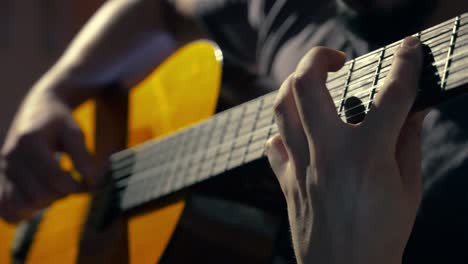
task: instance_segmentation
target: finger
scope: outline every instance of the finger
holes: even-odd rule
[[[409,37],[404,40],[402,47],[398,51],[395,56],[392,67],[385,81],[384,87],[377,95],[373,103],[372,108],[363,124],[367,127],[369,135],[379,135],[381,142],[385,142],[394,146],[396,142],[401,129],[412,106],[416,97],[422,68],[422,53],[421,44],[417,38],[413,37]]]
[[[41,180],[43,185],[47,186],[48,189],[53,190],[55,197],[62,197],[71,193],[84,192],[86,187],[81,183],[77,182],[67,173],[62,170],[58,161],[55,157],[55,153],[46,146],[41,144],[31,149],[31,157],[28,161],[28,165],[35,173],[37,178]]]
[[[289,159],[288,153],[285,145],[280,135],[278,134],[268,140],[265,146],[265,152],[267,156],[273,171],[278,178],[284,174],[284,169]]]
[[[308,165],[309,155],[307,140],[297,109],[292,86],[293,76],[290,76],[281,86],[276,99],[274,108],[275,112],[275,118],[279,133],[289,158],[294,164],[297,170],[304,169]]]
[[[422,157],[421,148],[421,138],[423,122],[424,119],[427,114],[427,111],[411,114],[405,122],[400,133],[397,143],[396,153],[396,157],[400,171],[400,174],[402,178],[403,185],[407,188],[408,192],[416,194],[421,192],[421,161]]]
[[[9,176],[7,176],[14,184],[26,197],[31,205],[32,208],[37,209],[43,208],[49,204],[53,200],[59,197],[54,191],[43,184],[29,168],[23,161],[11,161],[7,167],[5,172]]]
[[[62,142],[63,151],[69,154],[73,162],[75,169],[80,173],[83,178],[84,184],[88,187],[94,187],[96,184],[96,180],[93,173],[92,162],[91,157],[86,148],[85,140],[82,132],[78,125],[72,121],[67,126],[64,130],[62,136]]]
[[[322,141],[326,141],[329,137],[331,131],[337,131],[338,126],[342,123],[337,114],[335,105],[326,86],[328,72],[337,71],[343,66],[346,58],[343,53],[327,48],[317,48],[310,51],[301,61],[295,72],[294,93],[298,108],[298,112],[302,123],[304,125],[309,142]],[[318,140],[313,140],[315,138]]]
[[[298,185],[298,181],[292,177],[293,173],[288,173],[288,168],[291,169],[291,164],[286,147],[280,135],[278,134],[268,140],[265,146],[265,151],[272,169],[277,178],[282,191],[285,196],[287,196],[289,192],[293,187]]]

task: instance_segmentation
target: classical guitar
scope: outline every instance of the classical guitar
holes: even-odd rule
[[[107,165],[106,173],[108,179],[96,193],[73,195],[56,203],[36,217],[32,224],[15,227],[0,222],[0,263],[115,263],[177,263],[197,260],[185,258],[182,243],[189,240],[188,246],[197,249],[187,255],[204,258],[196,253],[209,246],[194,242],[194,236],[205,237],[205,241],[211,241],[213,261],[224,263],[238,262],[267,263],[273,246],[275,221],[269,221],[268,214],[233,210],[237,205],[221,205],[204,198],[190,198],[190,190],[264,158],[263,146],[268,138],[278,132],[274,124],[272,107],[275,96],[274,92],[210,117],[215,109],[221,75],[221,53],[217,47],[207,42],[198,42],[180,50],[131,91],[128,102],[117,95],[107,96],[107,104],[99,101],[89,102],[76,111],[76,116],[87,136],[88,147]],[[467,90],[468,78],[468,13],[416,34],[424,42],[424,69],[419,94],[414,106],[416,110],[442,102]],[[329,74],[327,85],[336,105],[337,113],[347,122],[365,114],[370,108],[389,71],[392,59],[400,41],[348,62],[338,72]],[[245,215],[249,232],[255,235],[250,239],[245,239],[235,222]],[[229,232],[219,228],[218,222],[228,223]],[[208,201],[209,208],[217,208],[212,212],[203,206],[201,201]],[[182,237],[177,235],[182,230],[191,230]],[[117,146],[123,148],[126,140],[128,148],[117,152]],[[229,185],[217,192],[229,192]],[[223,245],[230,250],[216,252]],[[202,226],[204,231],[197,231],[193,226]],[[115,123],[128,129],[114,128]],[[234,254],[225,255],[229,251]]]

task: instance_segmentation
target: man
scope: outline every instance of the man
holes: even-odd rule
[[[237,1],[179,0],[167,2],[162,0],[119,1],[113,0],[106,3],[77,37],[61,59],[34,86],[17,115],[2,150],[3,170],[4,174],[0,179],[0,215],[12,222],[29,216],[34,210],[46,206],[59,197],[91,188],[97,180],[79,130],[71,117],[71,109],[86,99],[102,90],[108,83],[119,82],[131,85],[162,61],[179,45],[201,36],[204,29],[219,43],[227,57],[230,67],[243,70],[248,75],[266,76],[278,86],[294,71],[299,61],[311,48],[320,45],[346,51],[350,57],[361,55],[391,40],[395,40],[468,10],[467,1],[444,0],[425,2],[417,0],[349,0],[338,3],[342,16],[332,16],[334,8],[329,1],[293,1],[279,0]],[[70,154],[77,168],[85,178],[85,184],[78,184],[61,171],[53,154],[60,150]],[[447,141],[443,114],[431,114],[430,126],[444,131],[424,141],[430,141],[424,148],[434,147],[436,143]],[[431,225],[427,217],[421,217],[421,223],[416,224],[414,240],[427,239]],[[445,153],[436,152],[438,156],[428,156],[424,169],[430,169],[428,161],[448,162]],[[437,205],[437,200],[422,204],[423,209],[419,215],[434,214],[441,211],[425,211],[425,207]],[[437,199],[430,194],[442,192],[430,190],[424,199]],[[446,171],[441,171],[431,179],[437,179]],[[396,14],[400,23],[392,24]],[[380,28],[365,26],[378,24]],[[314,63],[314,69],[323,67]],[[402,27],[409,32],[401,32]],[[309,60],[317,60],[313,55]],[[337,55],[329,54],[330,58]]]

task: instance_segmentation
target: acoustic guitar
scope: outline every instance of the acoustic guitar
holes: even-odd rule
[[[213,116],[220,85],[222,53],[213,43],[200,41],[182,48],[131,91],[127,98],[115,92],[86,103],[74,113],[85,133],[88,147],[105,166],[106,180],[95,193],[72,195],[56,203],[36,216],[31,222],[14,227],[0,222],[0,263],[182,263],[199,261],[222,263],[270,263],[277,233],[278,222],[269,210],[256,211],[256,205],[273,199],[278,187],[258,188],[249,184],[263,180],[259,167],[251,164],[264,164],[264,145],[267,139],[277,132],[273,116],[274,92]],[[467,90],[468,78],[468,13],[416,34],[424,44],[424,67],[419,94],[414,106],[414,111],[440,103]],[[358,120],[368,112],[388,73],[399,41],[348,62],[337,72],[328,75],[327,85],[339,115],[346,123]],[[246,206],[240,205],[256,195],[263,201]],[[243,182],[246,187],[239,195],[235,182]],[[227,203],[210,198],[225,195]],[[201,196],[191,195],[194,190],[200,191]],[[284,203],[275,208],[284,211]],[[213,190],[204,186],[218,186]]]

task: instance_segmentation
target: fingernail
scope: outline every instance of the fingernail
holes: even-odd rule
[[[409,48],[416,47],[420,42],[418,38],[413,36],[412,36],[405,38],[402,43],[402,47],[407,47]]]

